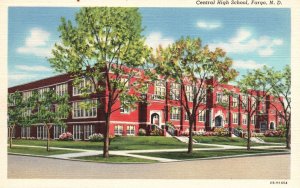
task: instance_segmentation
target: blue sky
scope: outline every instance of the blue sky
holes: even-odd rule
[[[285,65],[290,64],[290,9],[236,9],[189,8],[141,8],[140,11],[143,18],[142,22],[145,29],[143,33],[146,38],[146,43],[150,46],[154,48],[160,44],[166,46],[183,36],[200,37],[204,45],[208,45],[212,50],[216,47],[221,47],[226,51],[228,56],[234,60],[234,67],[243,75],[249,70],[263,67],[261,66],[266,65],[278,70],[282,69]],[[59,42],[59,33],[57,29],[60,23],[60,18],[63,17],[73,20],[78,8],[37,8],[9,7],[8,42],[8,72],[9,76],[8,81],[9,86],[12,86],[47,77],[57,74],[51,69],[49,64],[46,59],[51,53],[51,49],[55,42]]]

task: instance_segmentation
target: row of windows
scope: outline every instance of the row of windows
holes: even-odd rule
[[[126,135],[135,135],[135,126],[133,125],[129,125],[124,127],[126,127]],[[118,125],[114,126],[114,134],[117,135],[123,135],[123,130],[124,126]]]
[[[92,100],[88,99],[90,100],[80,101],[73,102],[73,117],[76,118],[97,117],[97,100],[95,99]]]

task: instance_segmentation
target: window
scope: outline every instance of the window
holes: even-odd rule
[[[73,125],[73,139],[76,140],[81,140],[82,139],[82,135],[81,137],[82,133],[82,130],[80,125]]]
[[[251,118],[251,124],[254,124],[255,126],[256,122],[256,115],[253,115]]]
[[[73,102],[73,117],[76,118],[97,117],[97,100],[95,99],[89,100],[81,101],[79,101]]]
[[[227,104],[229,100],[229,96],[224,94],[223,96],[222,94],[222,102]]]
[[[187,112],[185,112],[185,120],[188,121],[189,119]],[[190,110],[191,113],[192,111],[192,109],[188,109]]]
[[[62,114],[59,118],[63,119],[67,119],[68,118],[68,114]],[[55,111],[59,110],[59,106],[56,104],[53,106],[55,107]]]
[[[95,130],[95,126],[93,125],[84,125],[83,129],[84,127],[84,140],[90,139],[89,138],[89,136],[93,134],[94,134]]]
[[[114,128],[114,134],[117,135],[123,135],[123,126],[120,125],[116,125]],[[128,133],[127,132],[127,134],[128,134]]]
[[[161,81],[155,81],[154,94],[152,98],[155,100],[164,99],[165,97],[165,92],[166,90],[165,85],[165,81],[159,80]]]
[[[73,96],[85,94],[83,93],[91,93],[95,91],[94,84],[93,86],[92,81],[86,78],[83,78],[79,83],[78,85],[74,86],[73,87]]]
[[[233,124],[238,124],[238,113],[233,113]]]
[[[228,124],[229,122],[229,117],[230,115],[228,111],[226,114],[225,123]]]
[[[127,126],[127,135],[135,135],[135,126],[131,125]]]
[[[242,95],[242,107],[243,109],[247,109],[248,107],[248,99],[247,95]]]
[[[30,127],[21,127],[21,136],[22,138],[26,138],[30,137]]]
[[[247,114],[243,114],[242,117],[242,121],[243,125],[247,125]]]
[[[179,100],[180,98],[180,84],[175,83],[171,83],[170,88],[170,99],[173,100]]]
[[[236,108],[237,106],[238,108],[238,96],[236,95],[234,95],[232,99],[232,107]]]
[[[207,111],[203,110],[200,112],[199,110],[198,121],[201,122],[205,122],[206,120],[206,112]]]
[[[222,101],[222,93],[217,93],[217,99],[216,97],[217,103],[221,103]]]
[[[206,102],[207,94],[206,89],[201,89],[199,93],[199,100],[201,100],[201,103],[205,104]]]
[[[180,108],[176,107],[171,107],[171,111],[170,118],[172,120],[179,120],[180,118]]]
[[[39,126],[37,126],[37,139],[47,139],[47,134],[48,136],[47,129],[45,126],[41,125]]]
[[[22,116],[25,117],[29,117],[30,116],[32,112],[30,108],[26,108],[22,113]]]
[[[60,96],[62,96],[68,93],[68,84],[66,83],[64,84],[56,85],[56,94]]]
[[[131,113],[130,112],[130,107],[123,104],[121,104],[120,111],[120,113],[127,114]]]
[[[32,95],[32,91],[25,91],[27,92],[23,92],[23,100],[25,101],[29,99]]]
[[[13,129],[12,138],[15,138],[15,134],[16,134],[15,128]],[[8,128],[8,137],[12,136],[10,135],[11,133],[11,128]]]
[[[39,93],[42,98],[44,93],[49,91],[49,88],[47,86],[46,88],[42,88],[38,90]]]
[[[54,139],[58,139],[61,134],[64,133],[65,133],[65,128],[64,128],[60,126],[54,125],[53,128],[53,135]]]
[[[189,102],[192,102],[194,97],[194,93],[193,88],[192,86],[187,86],[185,87],[186,93],[186,95]]]

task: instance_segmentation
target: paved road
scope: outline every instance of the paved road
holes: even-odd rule
[[[275,179],[286,179],[290,178],[290,155],[284,155],[263,156],[255,157],[248,157],[223,159],[205,160],[178,162],[166,163],[142,164],[113,164],[97,163],[73,161],[45,158],[21,156],[12,155],[8,155],[8,178],[35,178],[58,179],[90,179],[94,178],[115,179],[197,179]]]

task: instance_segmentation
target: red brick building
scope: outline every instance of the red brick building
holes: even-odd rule
[[[140,127],[148,131],[155,126],[163,129],[166,121],[172,123],[174,134],[180,135],[188,130],[189,123],[185,114],[185,110],[180,104],[180,100],[183,100],[181,93],[183,88],[178,84],[162,80],[156,82],[149,86],[149,90],[146,99],[148,103],[139,103],[135,109],[120,108],[120,103],[115,104],[113,108],[118,109],[111,116],[110,135],[117,135],[130,136],[137,135]],[[88,99],[81,96],[80,90],[73,86],[71,76],[64,74],[12,87],[8,89],[9,93],[20,91],[25,99],[31,96],[33,90],[37,90],[42,91],[51,89],[55,90],[57,94],[63,94],[68,93],[70,97],[69,102],[72,107],[72,111],[69,116],[65,119],[67,126],[65,129],[54,125],[51,131],[51,137],[57,139],[62,132],[72,132],[74,139],[88,139],[88,136],[94,133],[103,133],[105,120],[103,110],[103,105],[88,110],[80,108],[80,101],[87,100],[92,103],[97,103],[97,95],[91,94]],[[206,99],[203,100],[200,108],[205,110],[198,114],[194,131],[207,131],[211,130],[215,127],[235,128],[239,126],[246,130],[247,124],[247,115],[240,102],[244,97],[237,86],[220,84],[211,91],[207,91]],[[272,98],[269,96],[259,104],[259,109],[251,119],[251,130],[259,132],[263,132],[269,129],[275,129],[283,120],[278,116],[274,107],[270,102]],[[15,127],[15,137],[35,137],[39,139],[47,139],[47,131],[41,124],[27,128]],[[224,94],[224,88],[235,94],[230,96]],[[83,79],[82,84],[87,84],[87,80]],[[186,90],[191,89],[186,86]],[[103,99],[103,103],[107,102]],[[167,95],[167,100],[164,99]]]

